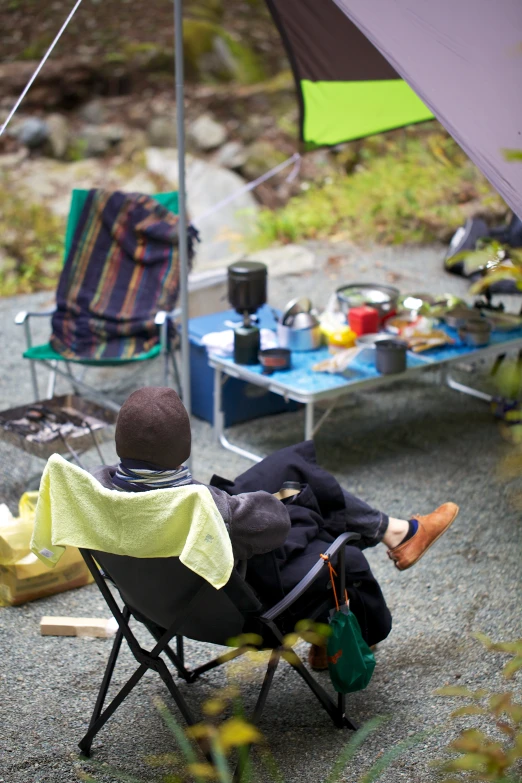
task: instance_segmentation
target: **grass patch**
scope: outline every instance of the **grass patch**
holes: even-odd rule
[[[347,145],[340,154],[340,158],[352,172],[339,172],[322,183],[314,183],[276,212],[267,210],[261,212],[257,242],[260,246],[329,237],[335,234],[345,234],[350,241],[366,243],[370,241],[383,244],[428,243],[438,240],[445,241],[463,221],[471,201],[478,212],[497,215],[508,208],[488,182],[452,139],[440,129],[422,133],[412,129],[406,132],[383,135],[355,145]]]
[[[57,218],[45,205],[29,203],[26,197],[15,189],[6,175],[0,175],[0,296],[7,296],[51,288],[55,286],[63,261],[65,225],[63,220]]]

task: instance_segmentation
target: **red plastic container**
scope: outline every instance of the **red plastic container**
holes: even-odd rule
[[[369,306],[363,305],[364,306],[355,307],[350,309],[348,315],[349,326],[357,335],[361,335],[369,333],[374,333],[378,331],[380,322],[379,314],[376,309]]]

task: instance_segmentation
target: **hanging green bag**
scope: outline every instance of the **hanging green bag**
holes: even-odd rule
[[[329,621],[331,631],[327,644],[328,667],[330,676],[333,686],[338,693],[344,694],[364,689],[369,684],[376,664],[374,656],[370,648],[363,638],[357,618],[350,610],[348,600],[348,594],[345,593],[346,604],[340,608],[337,596],[334,579],[335,572],[329,559],[325,559],[329,567],[336,607]]]

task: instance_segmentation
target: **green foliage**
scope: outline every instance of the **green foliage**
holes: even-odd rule
[[[443,783],[455,783],[467,781],[495,781],[499,783],[520,783],[522,779],[520,775],[520,763],[522,759],[522,703],[515,700],[515,694],[511,692],[494,693],[483,689],[472,691],[464,687],[455,687],[451,686],[436,691],[437,695],[454,698],[463,698],[471,702],[453,711],[451,717],[457,719],[467,716],[479,716],[488,721],[494,732],[494,737],[475,727],[462,729],[458,736],[446,749],[452,758],[437,762],[436,765],[446,776]],[[513,678],[516,672],[522,669],[522,638],[512,642],[494,642],[482,634],[474,634],[489,651],[507,653],[512,657],[503,668],[503,676],[507,679]]]
[[[322,184],[310,184],[304,192],[296,196],[277,212],[266,210],[260,215],[259,245],[327,237],[333,234],[344,234],[347,239],[357,242],[375,241],[382,244],[423,243],[447,239],[463,220],[463,204],[472,201],[487,209],[502,210],[502,201],[485,179],[452,139],[441,131],[435,130],[426,135],[409,133],[381,135],[346,147],[340,153],[339,163],[346,163],[346,169]]]
[[[5,174],[0,181],[0,296],[9,296],[14,294],[39,290],[54,286],[58,274],[62,264],[64,245],[64,222],[55,216],[43,205],[38,205],[29,202],[25,196],[17,191],[14,184],[10,184]]]

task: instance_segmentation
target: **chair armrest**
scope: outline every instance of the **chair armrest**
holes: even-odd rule
[[[26,321],[32,317],[49,317],[53,315],[57,308],[53,308],[55,309],[50,310],[34,312],[25,311],[21,311],[15,316],[14,323],[17,325],[23,325]]]
[[[273,621],[283,612],[296,602],[317,579],[321,573],[325,564],[324,560],[319,560],[307,574],[279,603],[263,614],[261,619],[269,621]],[[331,558],[343,547],[347,544],[356,541],[360,540],[360,535],[356,533],[351,533],[347,532],[339,536],[324,553]]]

